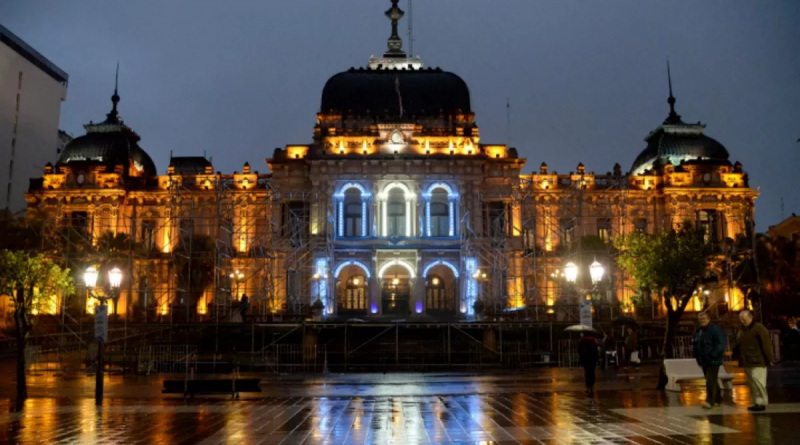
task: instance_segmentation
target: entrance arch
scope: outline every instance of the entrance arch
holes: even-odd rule
[[[410,314],[410,308],[409,304],[412,299],[412,291],[416,275],[414,269],[408,262],[401,260],[391,260],[383,265],[379,270],[379,275],[381,282],[381,306],[383,314],[390,315],[404,316]]]

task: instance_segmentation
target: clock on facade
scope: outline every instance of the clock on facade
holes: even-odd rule
[[[77,176],[76,181],[78,185],[83,185],[85,181],[85,176],[83,173],[79,173]]]
[[[391,135],[390,138],[391,142],[395,144],[403,144],[404,142],[404,137],[402,133],[398,131],[394,131]]]

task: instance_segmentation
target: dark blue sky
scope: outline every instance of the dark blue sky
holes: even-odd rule
[[[589,171],[606,172],[618,161],[626,171],[645,145],[643,138],[667,116],[665,59],[670,57],[678,111],[686,121],[707,123],[707,134],[723,143],[750,175],[752,186],[762,191],[756,207],[759,231],[780,220],[782,197],[786,215],[800,211],[800,73],[800,0],[673,0],[669,1],[607,0],[416,0],[414,4],[414,50],[428,66],[438,66],[461,75],[469,84],[483,142],[508,143],[505,103],[510,97],[512,110],[511,142],[528,161],[527,172],[545,161],[556,171],[567,172],[583,161]],[[245,161],[264,172],[273,148],[292,143],[309,143],[323,85],[330,75],[353,66],[363,66],[370,55],[382,53],[390,30],[384,14],[389,0],[312,1],[220,0],[29,0],[0,2],[0,21],[70,74],[69,96],[62,109],[62,128],[76,136],[84,133],[81,124],[102,119],[109,109],[116,61],[120,62],[121,115],[142,137],[142,146],[152,155],[161,174],[166,170],[170,149],[177,155],[208,154],[221,172],[239,170]],[[400,25],[406,38],[406,21]]]

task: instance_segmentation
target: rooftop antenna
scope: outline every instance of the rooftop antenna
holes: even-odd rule
[[[414,45],[413,32],[413,0],[408,0],[408,29],[409,51],[409,56],[414,58],[413,43]]]
[[[681,122],[680,115],[676,114],[675,107],[676,100],[673,94],[671,78],[671,74],[669,60],[667,57],[668,84],[669,88],[669,92],[668,103],[670,107],[670,112],[665,122],[667,124],[678,124]]]

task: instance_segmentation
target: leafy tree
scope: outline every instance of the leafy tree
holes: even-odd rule
[[[73,293],[72,279],[68,269],[63,269],[51,260],[40,254],[32,256],[23,251],[1,250],[0,255],[0,294],[11,296],[14,307],[14,315],[17,343],[17,409],[21,409],[24,401],[27,397],[25,374],[25,349],[27,338],[31,331],[34,321],[34,315],[43,308],[45,302],[59,292],[66,294]]]
[[[622,237],[617,242],[620,253],[617,264],[633,278],[637,287],[663,297],[667,311],[667,324],[662,352],[662,360],[673,357],[672,344],[679,322],[699,283],[708,268],[711,257],[709,245],[704,242],[704,231],[687,223],[678,230],[666,230],[651,234],[641,231],[636,231]],[[666,384],[666,378],[663,367],[658,389],[663,389]]]

